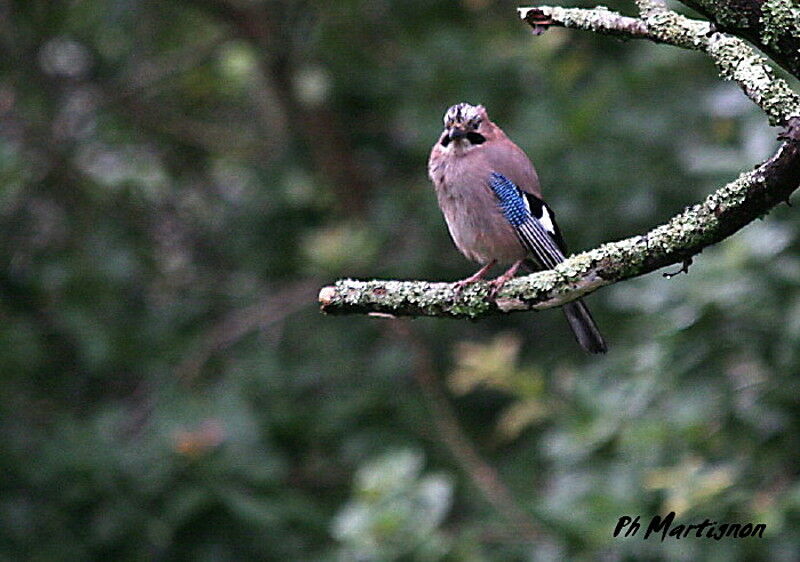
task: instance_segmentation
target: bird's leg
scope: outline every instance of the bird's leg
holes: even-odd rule
[[[494,298],[499,291],[505,284],[507,282],[514,277],[524,260],[518,260],[504,273],[493,280],[489,282],[491,286],[490,298]]]
[[[492,260],[479,269],[476,273],[469,277],[460,281],[456,282],[456,290],[460,292],[462,290],[466,287],[479,281],[483,279],[488,271],[496,264],[496,260]]]

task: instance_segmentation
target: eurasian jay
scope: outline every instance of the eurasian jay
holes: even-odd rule
[[[449,108],[444,116],[444,131],[432,149],[429,160],[429,175],[434,185],[438,201],[455,245],[465,257],[483,266],[474,275],[459,282],[462,287],[482,279],[495,263],[512,265],[506,272],[490,282],[495,293],[522,267],[532,271],[552,268],[565,259],[566,248],[552,211],[542,200],[537,174],[528,156],[490,120],[484,107],[461,103]],[[583,349],[591,353],[604,353],[608,349],[586,305],[579,299],[562,306],[575,337]]]

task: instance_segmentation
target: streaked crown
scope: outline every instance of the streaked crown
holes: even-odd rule
[[[463,102],[452,106],[446,111],[443,119],[445,127],[449,128],[455,125],[467,126],[477,128],[486,114],[485,108],[481,105],[476,106]]]

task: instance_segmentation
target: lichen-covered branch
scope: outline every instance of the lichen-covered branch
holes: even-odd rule
[[[688,208],[665,224],[655,228],[646,234],[607,244],[593,250],[573,256],[553,269],[514,279],[508,282],[493,301],[489,297],[490,289],[487,283],[477,283],[459,292],[455,283],[435,283],[423,281],[342,280],[321,290],[319,298],[323,311],[334,314],[357,313],[373,313],[397,316],[433,316],[469,318],[523,310],[538,310],[559,306],[606,285],[648,273],[668,265],[684,262],[707,247],[726,238],[788,198],[800,184],[800,144],[796,133],[800,120],[794,120],[789,134],[793,137],[785,141],[774,156],[755,169],[743,174],[711,195],[703,202]]]
[[[602,7],[592,9],[566,8],[555,6],[540,6],[519,9],[520,17],[532,26],[537,34],[552,26],[591,31],[597,33],[626,38],[644,39],[707,53],[715,62],[722,78],[735,81],[747,96],[766,113],[772,125],[785,125],[791,117],[800,116],[800,98],[782,78],[776,77],[769,63],[741,39],[713,30],[709,23],[688,18],[674,12],[653,7],[642,11],[648,15],[642,19],[627,17]]]
[[[765,112],[772,124],[787,126],[784,142],[770,159],[721,188],[699,203],[646,234],[611,243],[571,257],[555,268],[509,281],[492,300],[488,283],[477,283],[462,290],[456,283],[435,283],[424,281],[360,281],[347,279],[322,289],[319,298],[323,311],[334,314],[357,313],[398,316],[433,316],[467,318],[525,310],[538,310],[562,305],[606,285],[648,273],[671,264],[686,263],[705,248],[726,238],[791,196],[800,184],[800,99],[785,81],[775,76],[768,63],[741,39],[714,30],[708,23],[690,19],[668,10],[657,0],[638,0],[642,18],[626,17],[605,8],[583,9],[544,6],[520,9],[520,15],[538,34],[553,26],[581,29],[624,38],[645,39],[704,52],[714,60],[722,78],[732,80]]]
[[[746,39],[757,46],[773,60],[796,77],[800,79],[800,6],[791,0],[679,0],[684,4],[697,11],[714,23],[717,29]]]

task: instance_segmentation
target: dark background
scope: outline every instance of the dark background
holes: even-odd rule
[[[559,310],[472,322],[431,319],[397,322],[360,317],[324,317],[316,309],[317,289],[341,276],[456,280],[475,270],[452,246],[426,176],[427,153],[440,132],[442,112],[455,102],[484,103],[495,121],[531,156],[573,251],[646,231],[770,155],[777,132],[733,84],[720,82],[710,60],[695,52],[556,29],[534,38],[509,1],[437,0],[1,0],[0,5],[0,470],[0,553],[4,558],[38,560],[508,560],[619,559],[792,560],[800,543],[798,465],[800,303],[797,211],[784,207],[699,256],[688,274],[667,280],[657,273],[604,289],[587,299],[611,347],[607,357],[590,357],[579,351]],[[611,538],[618,517],[671,512],[688,524],[711,520],[767,523],[764,539],[669,541]],[[633,3],[613,2],[610,7],[633,13]]]

